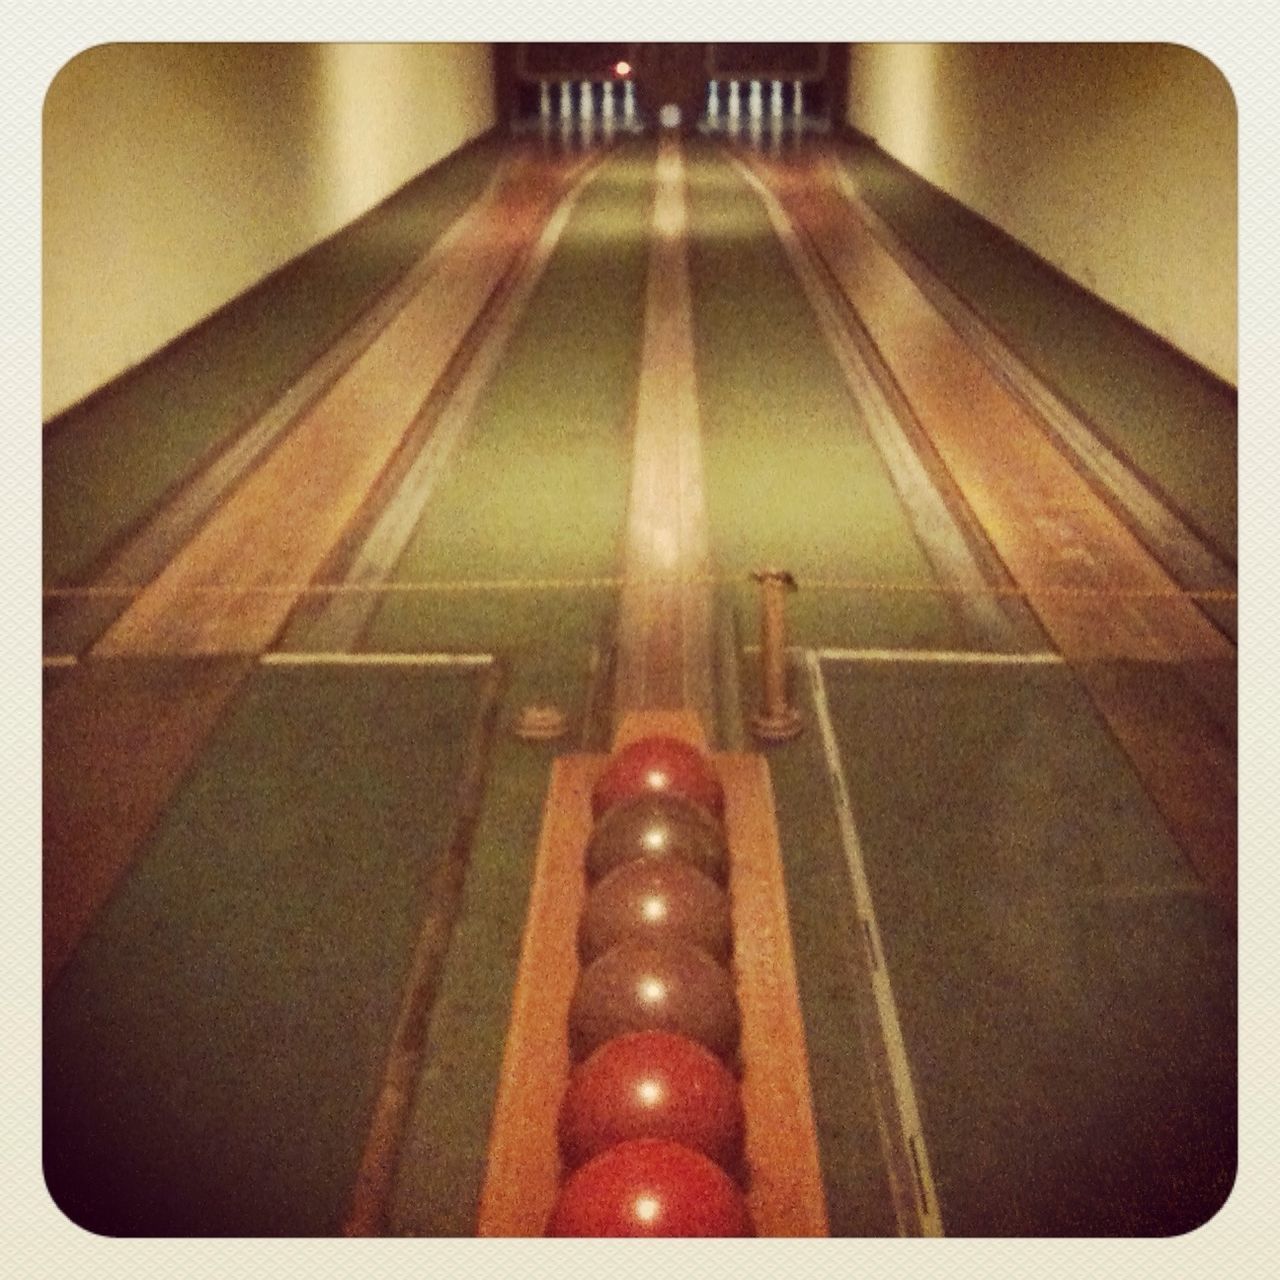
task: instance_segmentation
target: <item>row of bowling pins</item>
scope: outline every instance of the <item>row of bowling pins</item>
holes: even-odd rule
[[[742,119],[742,90],[745,83],[747,103],[746,115],[748,120],[761,121],[764,117],[764,82],[760,80],[740,81],[735,79],[727,82],[725,110],[725,118],[730,126]],[[717,127],[721,119],[720,91],[722,82],[712,79],[709,83],[705,120],[710,127]],[[779,121],[784,117],[783,81],[774,80],[770,82],[769,115],[771,119]],[[797,122],[804,117],[803,81],[797,80],[792,83],[791,115]]]
[[[567,80],[558,82],[558,103],[553,105],[552,81],[539,81],[539,121],[547,127],[557,114],[562,126],[571,125],[575,118],[584,126],[590,125],[596,118],[597,82],[586,80],[577,85]],[[617,81],[607,80],[599,83],[599,111],[600,119],[605,128],[617,122],[620,114],[623,129],[632,129],[638,124],[634,84],[629,80],[621,82],[621,94],[616,93]],[[577,108],[575,113],[574,89],[577,89]]]

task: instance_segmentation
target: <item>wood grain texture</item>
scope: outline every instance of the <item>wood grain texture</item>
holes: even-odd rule
[[[734,962],[742,1029],[742,1094],[746,1121],[745,1144],[749,1181],[747,1196],[758,1235],[772,1237],[817,1237],[829,1234],[810,1089],[808,1059],[798,991],[772,790],[766,760],[760,755],[734,754],[713,758],[726,793],[726,822],[731,852],[730,879],[734,935]]]
[[[1235,651],[1052,442],[1024,406],[1007,390],[836,192],[823,166],[789,173],[783,184],[784,202],[806,226],[833,275],[870,334],[972,509],[1052,638],[1070,660],[1130,658],[1168,661],[1231,657]]]
[[[1103,438],[1085,417],[1039,378],[971,306],[936,275],[860,194],[848,173],[837,162],[831,171],[837,186],[862,219],[994,373],[1020,397],[1103,492],[1110,494],[1138,535],[1185,589],[1235,593],[1237,584],[1234,560],[1220,551],[1178,510],[1164,492],[1153,489],[1127,458]],[[1234,638],[1234,630],[1222,607],[1212,616]]]
[[[94,647],[98,655],[134,653],[208,654],[260,652],[269,646],[297,601],[301,586],[311,579],[341,535],[517,255],[532,241],[560,186],[561,170],[527,157],[470,214],[468,232],[449,243],[429,280],[237,489],[233,490],[196,534]]]
[[[822,263],[766,183],[744,159],[738,158],[735,165],[762,201],[765,211],[843,376],[862,424],[877,448],[923,550],[940,581],[958,588],[945,599],[975,647],[1002,652],[1035,647],[1041,640],[1023,601],[1014,596],[998,597],[986,589],[994,584],[1007,585],[1003,566],[990,551],[962,502],[948,503],[942,487],[950,482],[944,468],[930,468],[927,443],[923,448],[911,409],[856,323]]]
[[[590,790],[604,764],[605,756],[566,756],[555,761],[547,796],[495,1109],[477,1225],[479,1236],[529,1237],[542,1236],[560,1183],[561,1169],[556,1133],[559,1104],[569,1075],[568,1012],[578,973],[576,938],[584,897],[583,853],[591,830]]]
[[[385,582],[412,537],[435,490],[446,475],[473,426],[476,407],[500,369],[510,341],[550,261],[581,193],[599,168],[600,154],[584,156],[573,185],[533,245],[473,330],[449,375],[438,385],[405,439],[405,447],[386,469],[370,497],[368,522],[357,521],[327,559],[321,578],[371,586]],[[283,649],[341,651],[355,648],[382,601],[379,592],[344,591],[302,602],[293,613],[278,643]]]
[[[626,579],[620,609],[615,704],[619,714],[643,708],[692,708],[709,728],[714,722],[714,696],[708,526],[704,495],[688,260],[684,169],[678,142],[665,138],[659,148],[641,366],[637,395],[635,440],[625,559]]]

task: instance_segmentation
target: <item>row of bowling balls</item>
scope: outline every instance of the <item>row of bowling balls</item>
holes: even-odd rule
[[[568,1035],[572,1069],[559,1114],[558,1139],[566,1175],[546,1230],[552,1236],[740,1236],[754,1233],[742,1190],[744,1118],[738,1082],[739,1016],[731,970],[733,939],[728,893],[729,853],[724,830],[724,793],[711,765],[697,749],[674,737],[646,737],[614,753],[592,791],[593,828],[584,856],[588,893],[577,933],[581,972],[569,1011]]]

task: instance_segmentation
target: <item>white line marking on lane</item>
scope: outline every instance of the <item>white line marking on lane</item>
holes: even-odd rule
[[[1061,665],[1064,660],[1060,653],[1047,651],[1006,653],[981,651],[912,650],[876,649],[846,649],[832,648],[813,650],[819,660],[850,662],[909,662],[947,664],[1006,664]]]
[[[818,651],[807,651],[805,663],[836,805],[839,826],[858,916],[872,955],[870,981],[891,1079],[893,1093],[904,1146],[911,1153],[915,1176],[915,1206],[920,1235],[942,1236],[944,1232],[939,1202],[929,1159],[896,1005],[893,998],[884,950],[879,933],[868,880],[820,668]]]
[[[260,654],[260,662],[265,665],[282,665],[301,666],[316,665],[447,666],[476,667],[493,665],[494,655],[473,653],[349,652],[323,652],[273,651]]]

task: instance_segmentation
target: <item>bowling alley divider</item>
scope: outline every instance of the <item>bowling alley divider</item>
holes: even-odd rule
[[[825,1237],[828,1228],[809,1084],[808,1059],[798,995],[771,784],[764,756],[741,753],[705,754],[723,788],[730,861],[729,887],[734,943],[732,967],[740,1016],[741,1097],[744,1111],[744,1193],[758,1237]],[[559,1110],[571,1070],[568,1025],[570,1005],[579,973],[578,930],[587,895],[584,855],[593,827],[591,792],[609,760],[606,755],[574,754],[555,759],[544,814],[479,1207],[477,1235],[491,1237],[542,1237],[564,1179],[557,1132]],[[625,717],[614,747],[651,735],[677,736],[706,753],[705,737],[693,713],[645,711]]]

